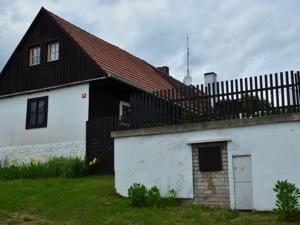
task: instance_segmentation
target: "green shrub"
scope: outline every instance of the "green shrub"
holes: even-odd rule
[[[49,177],[58,177],[63,175],[66,165],[69,160],[71,160],[70,158],[56,157],[51,159],[45,163],[44,163],[46,170],[46,176]]]
[[[300,189],[294,184],[290,183],[286,180],[282,180],[284,181],[277,181],[273,190],[276,192],[276,209],[273,210],[277,211],[285,220],[289,221],[293,221],[299,216],[299,212],[300,212],[298,200],[300,197]]]
[[[139,183],[134,183],[128,190],[128,197],[132,205],[137,207],[146,206],[147,202],[147,196],[148,192],[147,188],[143,185]]]
[[[75,159],[70,159],[66,164],[62,175],[64,176],[62,177],[68,177],[73,178],[86,176],[88,173],[88,167],[85,162],[85,161],[78,158],[73,158]]]
[[[169,194],[168,198],[172,199],[176,199],[177,195],[177,193],[175,189],[171,189],[169,190]]]
[[[18,166],[19,175],[17,174],[15,175],[19,176],[16,178],[34,178],[47,177],[46,174],[47,169],[46,169],[44,165],[40,163],[36,164],[25,164]]]
[[[175,189],[170,189],[166,200],[167,200],[168,205],[175,205],[176,203],[176,201],[177,193]]]
[[[20,167],[15,166],[11,166],[9,167],[1,167],[0,170],[0,179],[3,180],[17,179],[21,177],[21,172],[19,168]]]
[[[160,192],[157,186],[153,186],[148,192],[148,196],[147,197],[148,201],[147,201],[149,206],[159,207],[158,206],[160,205],[161,201],[161,197]]]
[[[162,198],[159,190],[157,186],[153,186],[148,190],[145,185],[138,183],[134,183],[128,190],[128,199],[129,199],[132,206],[139,207],[149,206],[152,207],[157,207],[165,205],[170,206],[174,205],[176,202],[176,198],[177,192],[173,189],[169,190],[169,192],[167,198]]]
[[[58,177],[80,177],[85,176],[89,174],[89,168],[86,164],[85,160],[77,158],[68,158],[60,157],[58,158],[53,158],[46,162],[42,163],[36,160],[32,160],[31,164],[13,164],[9,166],[0,166],[0,180],[7,180],[25,178],[35,178]]]
[[[145,128],[158,127],[162,127],[168,125],[164,122],[153,119],[149,119],[145,121],[144,122],[143,127]]]

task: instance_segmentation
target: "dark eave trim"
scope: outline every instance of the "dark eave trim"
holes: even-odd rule
[[[88,83],[90,82],[105,79],[110,77],[98,77],[100,78],[96,78],[80,81],[74,82],[60,85],[52,86],[44,88],[36,89],[27,91],[19,92],[11,94],[4,95],[0,96],[0,99],[12,97],[22,95],[35,93],[40,92],[47,91],[51,90],[56,89],[67,87],[73,86],[81,84]]]
[[[37,89],[10,94],[0,96],[0,99],[16,96],[22,95],[29,94],[46,91],[72,86],[79,85],[77,84],[82,84],[91,82],[101,80],[110,78],[129,86],[137,89],[141,91],[150,93],[152,92],[143,88],[133,84],[121,78],[117,75],[113,74],[108,74],[107,76],[103,77],[96,78],[80,81],[64,84]]]

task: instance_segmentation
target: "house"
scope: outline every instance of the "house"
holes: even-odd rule
[[[86,156],[92,157],[96,154],[100,161],[99,166],[106,164],[102,172],[113,172],[113,150],[111,145],[100,146],[96,144],[91,152],[86,152],[86,122],[94,119],[126,114],[129,109],[129,96],[133,93],[149,92],[177,87],[184,85],[170,76],[168,67],[161,67],[157,68],[121,49],[89,33],[48,11],[42,7],[36,17],[4,67],[0,76],[0,161],[16,159],[22,162],[28,162],[34,156],[43,161],[55,156],[77,156],[82,158]]]

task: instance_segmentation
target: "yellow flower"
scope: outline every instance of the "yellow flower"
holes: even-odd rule
[[[97,161],[97,158],[93,157],[95,158],[91,161],[89,163],[90,166],[95,165]]]
[[[31,163],[30,161],[31,165],[37,165],[38,163],[38,159],[36,157],[32,157],[31,159]]]
[[[16,159],[12,160],[11,161],[11,165],[15,166],[19,166],[20,162]]]

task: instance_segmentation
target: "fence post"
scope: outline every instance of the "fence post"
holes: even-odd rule
[[[288,113],[292,110],[290,110],[291,105],[290,98],[290,88],[289,79],[289,75],[288,71],[285,72],[286,84],[286,89],[287,105],[287,111]]]
[[[265,97],[266,105],[266,114],[269,115],[270,108],[269,101],[269,93],[268,89],[269,91],[268,84],[268,75],[266,75],[264,76],[265,80],[264,78],[265,82],[265,91],[266,99]]]
[[[270,74],[270,87],[271,101],[271,114],[274,114],[274,96],[273,81],[273,74]]]
[[[297,91],[296,89],[297,106],[297,111],[300,111],[300,73],[298,70],[295,78],[297,86],[296,84]]]
[[[285,93],[284,88],[284,81],[283,72],[280,72],[280,78],[281,94],[281,102],[282,100],[281,105],[281,113],[284,113],[285,109],[285,96],[284,91]]]
[[[297,105],[296,100],[295,85],[294,75],[294,71],[292,71],[290,72],[291,80],[291,87],[290,89],[291,93],[292,97],[291,95],[292,112],[295,112],[296,110],[296,103]]]

